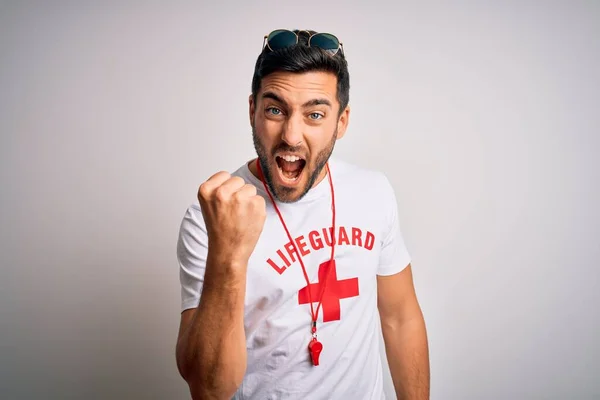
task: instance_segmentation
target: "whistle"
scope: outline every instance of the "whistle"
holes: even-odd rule
[[[314,366],[318,366],[319,364],[319,357],[323,347],[322,343],[320,342],[315,338],[313,338],[308,347],[311,355],[312,361]]]

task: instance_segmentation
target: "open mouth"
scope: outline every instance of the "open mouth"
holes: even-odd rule
[[[293,155],[284,155],[280,156],[276,156],[276,160],[280,176],[283,182],[288,183],[294,183],[298,181],[305,166],[306,162],[303,158]]]

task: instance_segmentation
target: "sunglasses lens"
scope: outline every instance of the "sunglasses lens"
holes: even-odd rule
[[[283,48],[292,46],[296,44],[297,39],[296,35],[292,32],[287,30],[277,30],[270,33],[267,40],[270,48],[274,51],[278,50]]]
[[[318,47],[324,50],[333,55],[336,54],[340,46],[339,41],[334,35],[326,33],[318,33],[311,37],[310,42],[310,46]]]

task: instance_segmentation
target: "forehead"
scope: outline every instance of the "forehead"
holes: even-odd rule
[[[303,104],[308,101],[317,98],[327,98],[333,104],[337,104],[337,77],[332,72],[312,71],[303,73],[281,72],[276,72],[264,77],[261,84],[261,88],[258,93],[258,99],[266,92],[272,92],[276,94],[291,105]]]

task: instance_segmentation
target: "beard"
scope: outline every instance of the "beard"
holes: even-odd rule
[[[269,158],[269,153],[259,138],[253,123],[252,130],[253,141],[266,184],[273,195],[277,200],[283,203],[292,203],[301,200],[313,186],[329,159],[333,151],[337,136],[337,125],[331,140],[326,147],[317,154],[313,161],[313,157],[306,159],[304,170],[300,173],[308,173],[308,178],[305,185],[301,189],[299,195],[293,195],[298,189],[279,185],[275,185],[273,179],[273,173],[278,167],[274,154],[278,151],[301,152],[302,148],[290,146],[283,142],[273,148]]]

